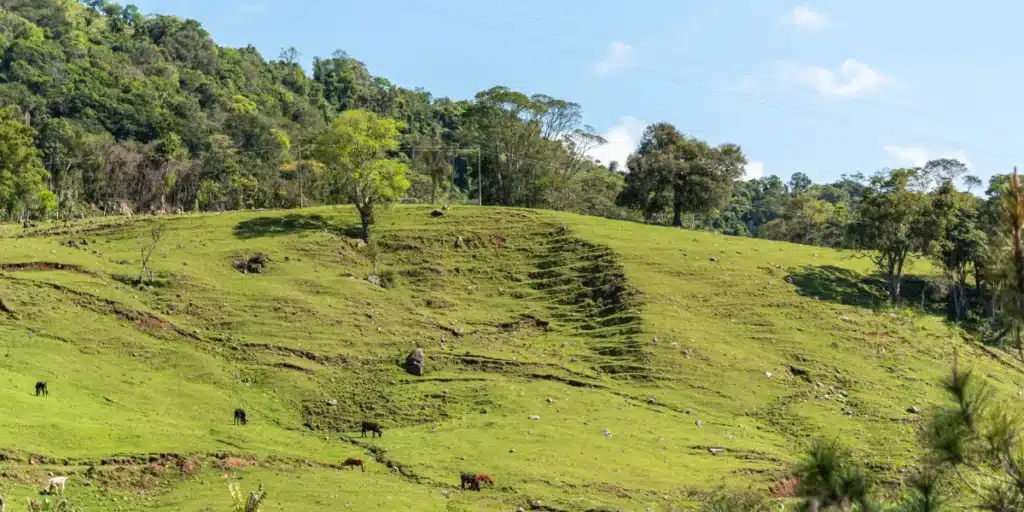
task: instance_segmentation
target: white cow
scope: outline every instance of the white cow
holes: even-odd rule
[[[59,494],[63,496],[68,476],[57,476],[49,479],[47,486],[42,490],[48,494],[52,494],[55,490],[59,489]]]

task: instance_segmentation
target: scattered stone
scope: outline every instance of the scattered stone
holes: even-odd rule
[[[509,453],[515,453],[515,449],[513,448],[509,450]]]
[[[367,277],[367,281],[374,285],[378,287],[382,287],[382,282],[380,278],[380,277],[375,274],[372,274]]]
[[[549,397],[548,396],[547,401],[550,404],[554,402],[553,398]]]
[[[696,426],[699,427],[703,427],[704,423],[703,421],[699,420],[698,419],[695,423]]]
[[[793,376],[798,377],[809,378],[809,372],[805,369],[794,366],[790,366],[790,371]]]
[[[446,497],[450,496],[449,495],[449,493],[447,489],[442,489],[441,492],[442,495]]]
[[[530,508],[533,510],[541,510],[545,509],[545,507],[544,503],[540,500],[531,499],[529,502]]]
[[[483,409],[481,409],[480,414],[488,414],[488,410],[485,408]]]
[[[444,211],[440,209],[435,209],[431,211],[431,216],[437,218],[435,217],[440,217],[445,215]]]
[[[853,416],[853,414],[854,414],[852,410],[847,410],[842,413],[846,416]]]
[[[658,342],[658,338],[656,336],[654,337],[653,337],[650,343],[651,346],[656,346]]]
[[[235,263],[235,268],[242,273],[254,273],[259,274],[263,273],[268,269],[271,259],[266,255],[262,253],[257,253],[247,258],[240,260]],[[187,265],[187,262],[183,263]]]
[[[687,409],[685,412],[685,414],[690,415],[694,414],[694,411],[691,409]]]
[[[466,244],[464,238],[460,236],[456,239],[455,246],[458,249],[466,249]]]
[[[648,404],[656,404],[657,402],[656,398],[652,397],[650,397],[646,400]]]
[[[921,411],[920,411],[918,407],[914,406],[907,408],[907,412],[911,414],[920,414]]]
[[[725,449],[719,448],[712,448],[708,448],[709,453],[716,456],[721,454],[725,452]]]
[[[357,249],[362,249],[366,248],[367,245],[365,241],[361,239],[356,239],[355,244]]]
[[[718,261],[718,259],[713,257],[708,261],[715,263],[719,262]]]
[[[772,373],[770,372],[765,372],[765,374],[766,378],[771,379],[772,377]]]
[[[849,317],[843,316],[839,318],[841,319],[840,320],[845,323],[850,323],[851,321],[851,319]]]
[[[608,438],[612,438],[613,436],[611,432],[606,429],[602,429],[601,432],[601,434]]]
[[[334,399],[329,399],[331,400],[327,400],[327,404],[331,406],[336,406],[338,403],[338,401]]]
[[[423,348],[418,348],[408,354],[405,361],[405,368],[408,373],[417,376],[422,376],[424,372],[425,354]]]
[[[441,209],[444,211],[447,211],[450,207],[450,205],[446,204],[444,204]]]
[[[530,420],[531,420],[535,421],[540,420],[540,416],[536,415],[531,415],[527,418]]]

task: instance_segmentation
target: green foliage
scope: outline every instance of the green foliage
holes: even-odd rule
[[[28,498],[27,510],[31,512],[77,512],[81,509],[72,506],[66,498],[59,498],[51,502],[49,498],[45,498],[41,501],[33,498]]]
[[[232,497],[235,512],[261,512],[263,506],[267,498],[267,494],[262,484],[260,484],[258,490],[250,493],[246,496],[241,490],[239,484],[235,483],[229,483],[229,491]]]
[[[670,206],[673,213],[672,226],[682,226],[682,214],[687,213],[706,213],[723,204],[728,198],[735,181],[741,177],[746,160],[739,146],[732,144],[724,144],[714,148],[702,141],[682,135],[675,127],[666,123],[660,123],[647,127],[638,150],[627,162],[629,170],[625,182],[626,187],[618,199],[621,205],[641,209],[648,218]]]
[[[345,112],[335,119],[330,129],[317,140],[315,152],[318,159],[325,164],[335,177],[338,189],[349,201],[355,205],[361,216],[364,240],[369,240],[371,226],[375,220],[375,214],[379,208],[398,200],[410,185],[406,177],[407,165],[390,156],[399,148],[400,125],[394,120],[363,110],[352,110]]]
[[[777,507],[762,493],[754,491],[735,491],[721,490],[716,493],[710,498],[704,502],[701,508],[701,512],[767,512],[775,510]]]
[[[909,188],[912,180],[919,176],[916,169],[898,169],[876,174],[872,179],[870,188],[858,207],[855,221],[850,224],[850,235],[855,247],[871,260],[879,271],[886,277],[890,299],[894,302],[900,298],[901,282],[905,266],[913,252],[923,250],[927,243],[929,213],[926,195]]]
[[[47,174],[41,163],[40,152],[34,147],[35,131],[23,122],[23,117],[18,109],[13,106],[0,110],[0,217],[9,219],[19,214],[25,219],[44,215],[56,208],[56,196],[44,185]]]
[[[793,474],[799,481],[797,493],[809,503],[814,502],[823,510],[849,510],[852,505],[857,505],[862,510],[874,510],[871,496],[872,482],[866,472],[853,458],[849,451],[836,441],[829,441],[818,439],[812,442],[801,461],[794,467]]]

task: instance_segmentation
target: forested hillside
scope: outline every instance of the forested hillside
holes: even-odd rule
[[[984,199],[969,192],[982,184],[961,161],[937,159],[919,168],[881,170],[871,176],[845,175],[836,183],[816,184],[799,172],[785,182],[777,176],[742,180],[747,161],[740,144],[712,144],[689,136],[667,123],[651,124],[627,162],[596,162],[588,154],[605,140],[584,123],[581,105],[540,94],[531,95],[497,86],[464,100],[436,99],[428,91],[407,89],[372,75],[364,64],[342,52],[313,59],[311,75],[298,64],[298,49],[284,49],[276,60],[267,60],[253,48],[220,48],[198,22],[160,15],[143,15],[137,8],[96,0],[0,0],[0,218],[23,221],[105,214],[161,213],[355,204],[361,215],[366,239],[379,207],[393,202],[482,204],[543,208],[860,251],[861,256],[871,256],[894,301],[903,298],[925,303],[925,297],[905,297],[900,285],[906,263],[917,257],[933,260],[944,272],[925,289],[948,302],[948,317],[1004,341],[1010,321],[1002,312],[1015,299],[1006,296],[1010,245],[999,224],[1008,181],[1005,175],[993,177]]]
[[[24,160],[15,166],[7,154],[0,196],[5,217],[106,212],[150,212],[282,207],[342,202],[329,171],[310,159],[310,146],[338,112],[365,109],[401,122],[401,155],[414,163],[408,200],[425,201],[442,191],[456,199],[479,195],[477,161],[487,167],[483,196],[485,203],[545,206],[602,213],[610,209],[622,178],[595,166],[584,154],[600,139],[582,127],[580,106],[541,95],[529,96],[499,87],[480,93],[473,102],[433,98],[427,91],[405,89],[370,74],[363,64],[341,52],[314,61],[311,77],[297,64],[298,51],[286,48],[277,60],[266,60],[253,48],[220,48],[198,22],[160,15],[143,15],[134,7],[94,0],[81,4],[68,0],[3,0],[0,24],[0,103],[14,108],[3,113],[6,151],[22,151]],[[35,155],[20,148],[31,137]]]

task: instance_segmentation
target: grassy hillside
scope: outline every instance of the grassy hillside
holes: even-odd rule
[[[27,233],[14,226],[0,228],[0,298],[10,312],[0,312],[0,427],[0,492],[10,502],[38,492],[47,472],[73,475],[67,493],[87,510],[226,510],[228,481],[240,481],[247,490],[262,482],[270,489],[269,510],[509,510],[537,499],[553,510],[686,510],[720,485],[766,487],[779,478],[809,435],[839,435],[894,485],[912,463],[919,416],[905,411],[913,405],[927,413],[956,347],[1005,393],[1018,391],[1022,368],[1007,356],[963,344],[941,319],[920,312],[880,309],[881,295],[865,277],[866,262],[836,251],[537,211],[464,207],[434,219],[424,207],[398,207],[385,214],[378,227],[379,271],[395,284],[386,290],[367,282],[372,259],[352,238],[359,219],[349,207],[154,218],[89,220],[75,225],[44,225]],[[135,288],[141,251],[158,223],[165,233],[153,259],[157,283]],[[470,470],[489,472],[498,484],[479,493],[458,491],[458,474]],[[420,378],[406,374],[399,364],[417,344],[426,350],[428,372]],[[242,274],[233,264],[255,253],[268,254],[272,262],[263,274]],[[360,438],[358,426],[363,419],[380,421],[386,430],[380,439]],[[338,469],[341,461],[356,455],[369,461],[366,473]],[[234,407],[248,410],[249,426],[232,425]],[[34,397],[35,381],[48,380],[50,397]]]

